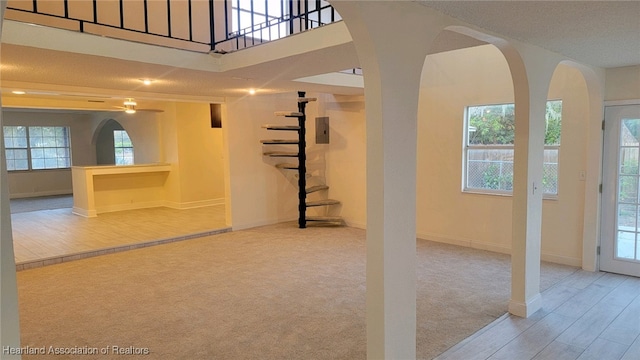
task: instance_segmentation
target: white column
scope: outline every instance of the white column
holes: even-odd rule
[[[432,39],[440,32],[439,21],[428,15],[424,7],[414,3],[374,2],[333,2],[343,18],[353,38],[364,74],[367,144],[367,288],[366,302],[367,316],[367,355],[369,359],[412,359],[416,357],[416,173],[417,112],[420,80],[424,61]]]
[[[18,301],[15,258],[14,254],[8,188],[7,179],[6,158],[4,150],[4,139],[0,136],[0,151],[2,155],[0,157],[0,358],[5,359],[21,359],[20,355],[8,355],[3,352],[4,347],[20,348],[20,336],[18,306]],[[0,0],[0,36],[6,5],[6,0]],[[0,110],[0,127],[3,125]]]
[[[515,139],[512,232],[512,293],[508,311],[516,316],[527,317],[541,308],[540,284],[540,268],[543,188],[542,181],[546,103],[550,80],[559,61],[558,57],[543,50],[522,45],[516,50],[512,48],[502,49],[509,63],[514,84],[515,106]]]

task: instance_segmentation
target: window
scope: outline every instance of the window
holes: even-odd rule
[[[289,10],[289,2],[282,0],[252,1],[253,0],[232,0],[232,31],[235,33],[241,33],[246,34],[254,38],[268,40],[277,39],[287,35],[287,24],[282,21]]]
[[[465,191],[502,194],[510,194],[513,188],[513,168],[515,125],[515,104],[471,106],[467,108],[465,129],[467,130],[464,155],[465,159],[464,186]],[[560,143],[561,125],[562,100],[547,101],[546,114],[546,126],[543,171],[543,189],[545,195],[555,196],[558,192],[558,163]]]
[[[232,34],[246,35],[252,38],[269,41],[281,38],[289,35],[291,31],[295,32],[321,26],[342,19],[326,0],[300,0],[293,2],[286,0],[231,0],[232,8]],[[301,29],[291,29],[290,26],[294,26],[288,22],[293,17],[301,19],[294,24]]]
[[[69,127],[39,126],[3,126],[8,171],[52,169],[68,168],[71,166],[70,149]]]
[[[23,126],[4,126],[4,137],[6,157],[6,165],[8,171],[23,170],[29,170],[29,168],[27,138],[27,128]]]
[[[128,134],[125,130],[113,130],[114,140],[115,162],[116,165],[134,165],[134,159],[133,146],[130,138]]]

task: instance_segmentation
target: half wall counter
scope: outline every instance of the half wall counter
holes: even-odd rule
[[[74,201],[73,213],[85,217],[95,217],[100,213],[163,206],[165,201],[165,184],[172,168],[171,164],[161,163],[154,164],[124,165],[89,166],[72,166],[73,197]]]

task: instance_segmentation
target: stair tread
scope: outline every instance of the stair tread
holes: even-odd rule
[[[296,164],[280,163],[275,165],[277,167],[275,168],[283,169],[298,170],[298,165]]]
[[[306,219],[306,221],[318,221],[337,222],[341,222],[343,221],[342,217],[338,216],[308,216],[304,219]]]
[[[275,117],[276,116],[293,117],[300,117],[304,116],[304,114],[300,112],[290,111],[278,111],[274,112]]]
[[[261,140],[261,143],[264,144],[299,144],[299,141],[296,139],[270,139],[268,140]]]
[[[270,151],[269,152],[265,152],[262,154],[266,156],[277,157],[297,157],[299,153],[295,152],[273,151]]]
[[[319,206],[332,205],[340,204],[340,201],[331,199],[322,199],[324,200],[311,201],[307,201],[306,204],[307,207]]]
[[[303,98],[298,98],[298,103],[305,102],[310,102],[318,100],[316,99],[318,98],[310,97],[301,97]]]
[[[312,186],[308,187],[305,189],[307,194],[315,192],[329,189],[330,188],[326,185],[314,185],[316,186]]]
[[[261,127],[268,129],[266,130],[276,130],[295,131],[300,130],[300,127],[296,125],[280,125],[270,124],[266,124]]]

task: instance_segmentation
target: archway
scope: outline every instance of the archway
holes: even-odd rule
[[[492,44],[499,49],[507,63],[512,80],[513,102],[519,108],[515,115],[512,226],[511,235],[512,273],[510,312],[527,318],[541,307],[540,286],[540,244],[542,221],[542,182],[544,143],[544,122],[535,119],[544,119],[549,84],[553,71],[562,57],[539,48],[485,34],[460,24],[455,20],[410,4],[392,8],[387,4],[361,6],[357,4],[336,2],[336,6],[352,35],[364,73],[367,123],[367,310],[368,352],[369,356],[411,357],[415,325],[415,278],[413,258],[415,254],[415,222],[405,218],[416,215],[409,210],[414,204],[415,169],[406,162],[415,161],[414,139],[410,138],[418,101],[415,97],[416,85],[416,61],[423,63],[429,49],[444,29],[466,38],[472,46],[478,43]],[[397,193],[397,188],[402,188],[405,193]],[[411,29],[406,28],[407,23],[414,25]]]
[[[134,163],[133,144],[126,130],[117,120],[111,119],[105,119],[100,124],[95,131],[92,143],[95,147],[96,155],[96,165],[131,165]]]

